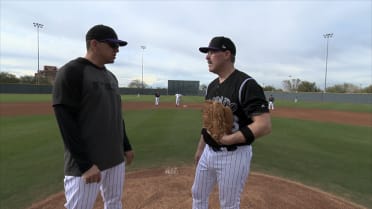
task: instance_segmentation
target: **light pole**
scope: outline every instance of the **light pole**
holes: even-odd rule
[[[327,73],[328,57],[328,44],[329,38],[332,38],[333,37],[333,33],[326,33],[328,34],[324,34],[323,36],[326,40],[326,61],[325,76],[324,89],[324,93],[326,93],[326,87]]]
[[[39,84],[39,75],[40,77],[39,72],[40,72],[39,63],[39,29],[43,27],[45,25],[38,23],[33,22],[35,23],[33,23],[34,27],[38,28],[37,29],[37,47],[38,63],[37,73],[36,80],[38,86]]]
[[[141,46],[142,52],[142,82],[141,87],[143,90],[144,86],[143,85],[143,57],[144,51],[146,48],[146,46]],[[142,89],[142,93],[143,93],[143,91]]]

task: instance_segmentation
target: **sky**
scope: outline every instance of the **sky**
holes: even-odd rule
[[[235,67],[251,76],[262,86],[272,86],[283,89],[282,80],[298,79],[302,81],[315,82],[318,88],[324,89],[325,81],[327,87],[340,84],[351,83],[363,88],[372,85],[372,0],[250,0],[199,0],[172,1],[168,0],[157,1],[153,0],[62,0],[0,0],[0,71],[13,74],[17,76],[34,75],[38,67],[38,50],[37,28],[32,24],[36,22],[44,25],[39,30],[39,56],[40,70],[45,65],[60,67],[72,59],[86,56],[85,34],[94,25],[103,24],[114,28],[119,38],[128,42],[128,46],[120,47],[115,63],[105,66],[117,76],[120,87],[125,87],[135,79],[142,80],[152,88],[166,88],[168,80],[185,80],[200,81],[200,84],[208,84],[218,76],[209,72],[204,53],[199,52],[199,47],[208,46],[209,41],[216,36],[227,36],[235,43],[237,50]],[[326,39],[323,35],[333,32],[333,38]],[[326,59],[327,50],[328,41],[328,59]]]

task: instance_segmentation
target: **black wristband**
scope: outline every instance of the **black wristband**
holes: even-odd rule
[[[250,145],[251,144],[254,142],[255,138],[254,134],[253,133],[249,127],[245,126],[244,126],[240,128],[240,130],[245,138],[246,144]]]

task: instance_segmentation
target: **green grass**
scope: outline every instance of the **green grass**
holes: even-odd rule
[[[301,182],[308,185],[333,193],[367,206],[372,207],[372,142],[372,133],[371,128],[307,121],[297,120],[293,119],[273,118],[273,133],[254,144],[254,151],[252,163],[252,169],[258,171],[275,175]]]
[[[124,112],[124,115],[128,132],[128,136],[135,151],[135,162],[131,168],[134,169],[148,167],[154,167],[172,165],[189,164],[193,162],[193,157],[195,149],[195,146],[199,140],[201,123],[200,118],[200,111],[190,110],[173,110],[156,109],[152,110],[130,111]]]
[[[48,102],[52,100],[52,95],[50,94],[6,94],[2,93],[4,94],[0,94],[0,102],[3,103],[7,103],[24,102]]]
[[[50,94],[0,94],[0,102],[3,103],[25,102],[48,102],[52,101],[52,95]],[[139,95],[141,96],[133,95],[122,95],[122,98],[124,102],[153,102],[154,100],[154,96],[152,95]],[[203,97],[199,96],[184,96],[181,98],[183,103],[184,102],[189,103],[194,103],[203,102]],[[163,102],[175,102],[175,96],[165,95],[161,95],[160,97],[160,101]]]
[[[309,101],[294,103],[293,101],[283,100],[279,100],[275,101],[275,107],[278,108],[283,107],[296,108],[315,109],[334,110],[341,111],[362,112],[367,112],[372,113],[372,105],[370,104],[360,104],[344,103],[324,102],[307,102]]]
[[[62,186],[63,172],[63,149],[55,121],[54,117],[50,116],[34,116],[30,117],[1,117],[0,122],[0,189],[0,208],[4,209],[9,208],[21,208],[32,202],[37,198],[41,198],[61,190]]]
[[[252,166],[252,171],[258,171],[302,182],[307,185],[316,187],[372,208],[372,189],[371,172],[372,162],[371,153],[372,147],[371,128],[280,118],[273,118],[273,134],[255,142]],[[0,209],[14,209],[23,208],[33,202],[44,198],[48,195],[63,190],[63,146],[54,116],[26,116],[0,117],[1,133],[0,141],[1,145],[0,172]],[[135,152],[135,159],[128,171],[152,167],[175,165],[191,165],[199,138],[201,122],[200,110],[175,109],[169,110],[156,109],[152,110],[124,111],[128,134]]]
[[[122,98],[124,102],[149,102],[153,103],[155,98],[153,95],[143,95],[139,96],[135,95],[122,95]],[[204,101],[204,97],[200,96],[182,96],[181,99],[182,103],[199,103]],[[173,95],[161,95],[160,98],[160,102],[175,102],[175,96]]]
[[[280,118],[273,118],[274,132],[269,136],[255,143],[254,157],[252,163],[252,169],[258,171],[276,175],[302,182],[342,196],[362,204],[372,207],[372,180],[371,137],[371,129],[367,127],[348,126]],[[49,194],[62,190],[63,166],[63,148],[59,133],[53,116],[22,116],[17,117],[1,117],[0,122],[0,168],[0,195],[1,201],[0,208],[21,208],[34,201],[45,197]],[[191,164],[199,135],[200,123],[200,111],[192,110],[158,110],[124,111],[129,136],[136,153],[135,161],[129,170],[151,167],[186,164]],[[283,107],[329,109],[344,111],[365,112],[372,112],[370,105],[331,103],[300,102],[296,104],[292,102],[279,100],[275,103],[277,108]],[[0,94],[0,102],[51,102],[51,94]],[[153,95],[122,95],[123,102],[153,102]],[[203,97],[193,96],[183,96],[183,103],[195,103],[203,101]],[[174,102],[175,96],[161,96],[161,102]]]

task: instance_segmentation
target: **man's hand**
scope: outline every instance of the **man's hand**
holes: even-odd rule
[[[97,166],[95,165],[93,165],[93,166],[84,173],[83,173],[82,177],[86,184],[92,183],[96,183],[100,182],[101,178],[101,173]]]
[[[124,153],[126,165],[130,165],[132,161],[134,158],[134,153],[131,149],[130,151],[128,151]]]

